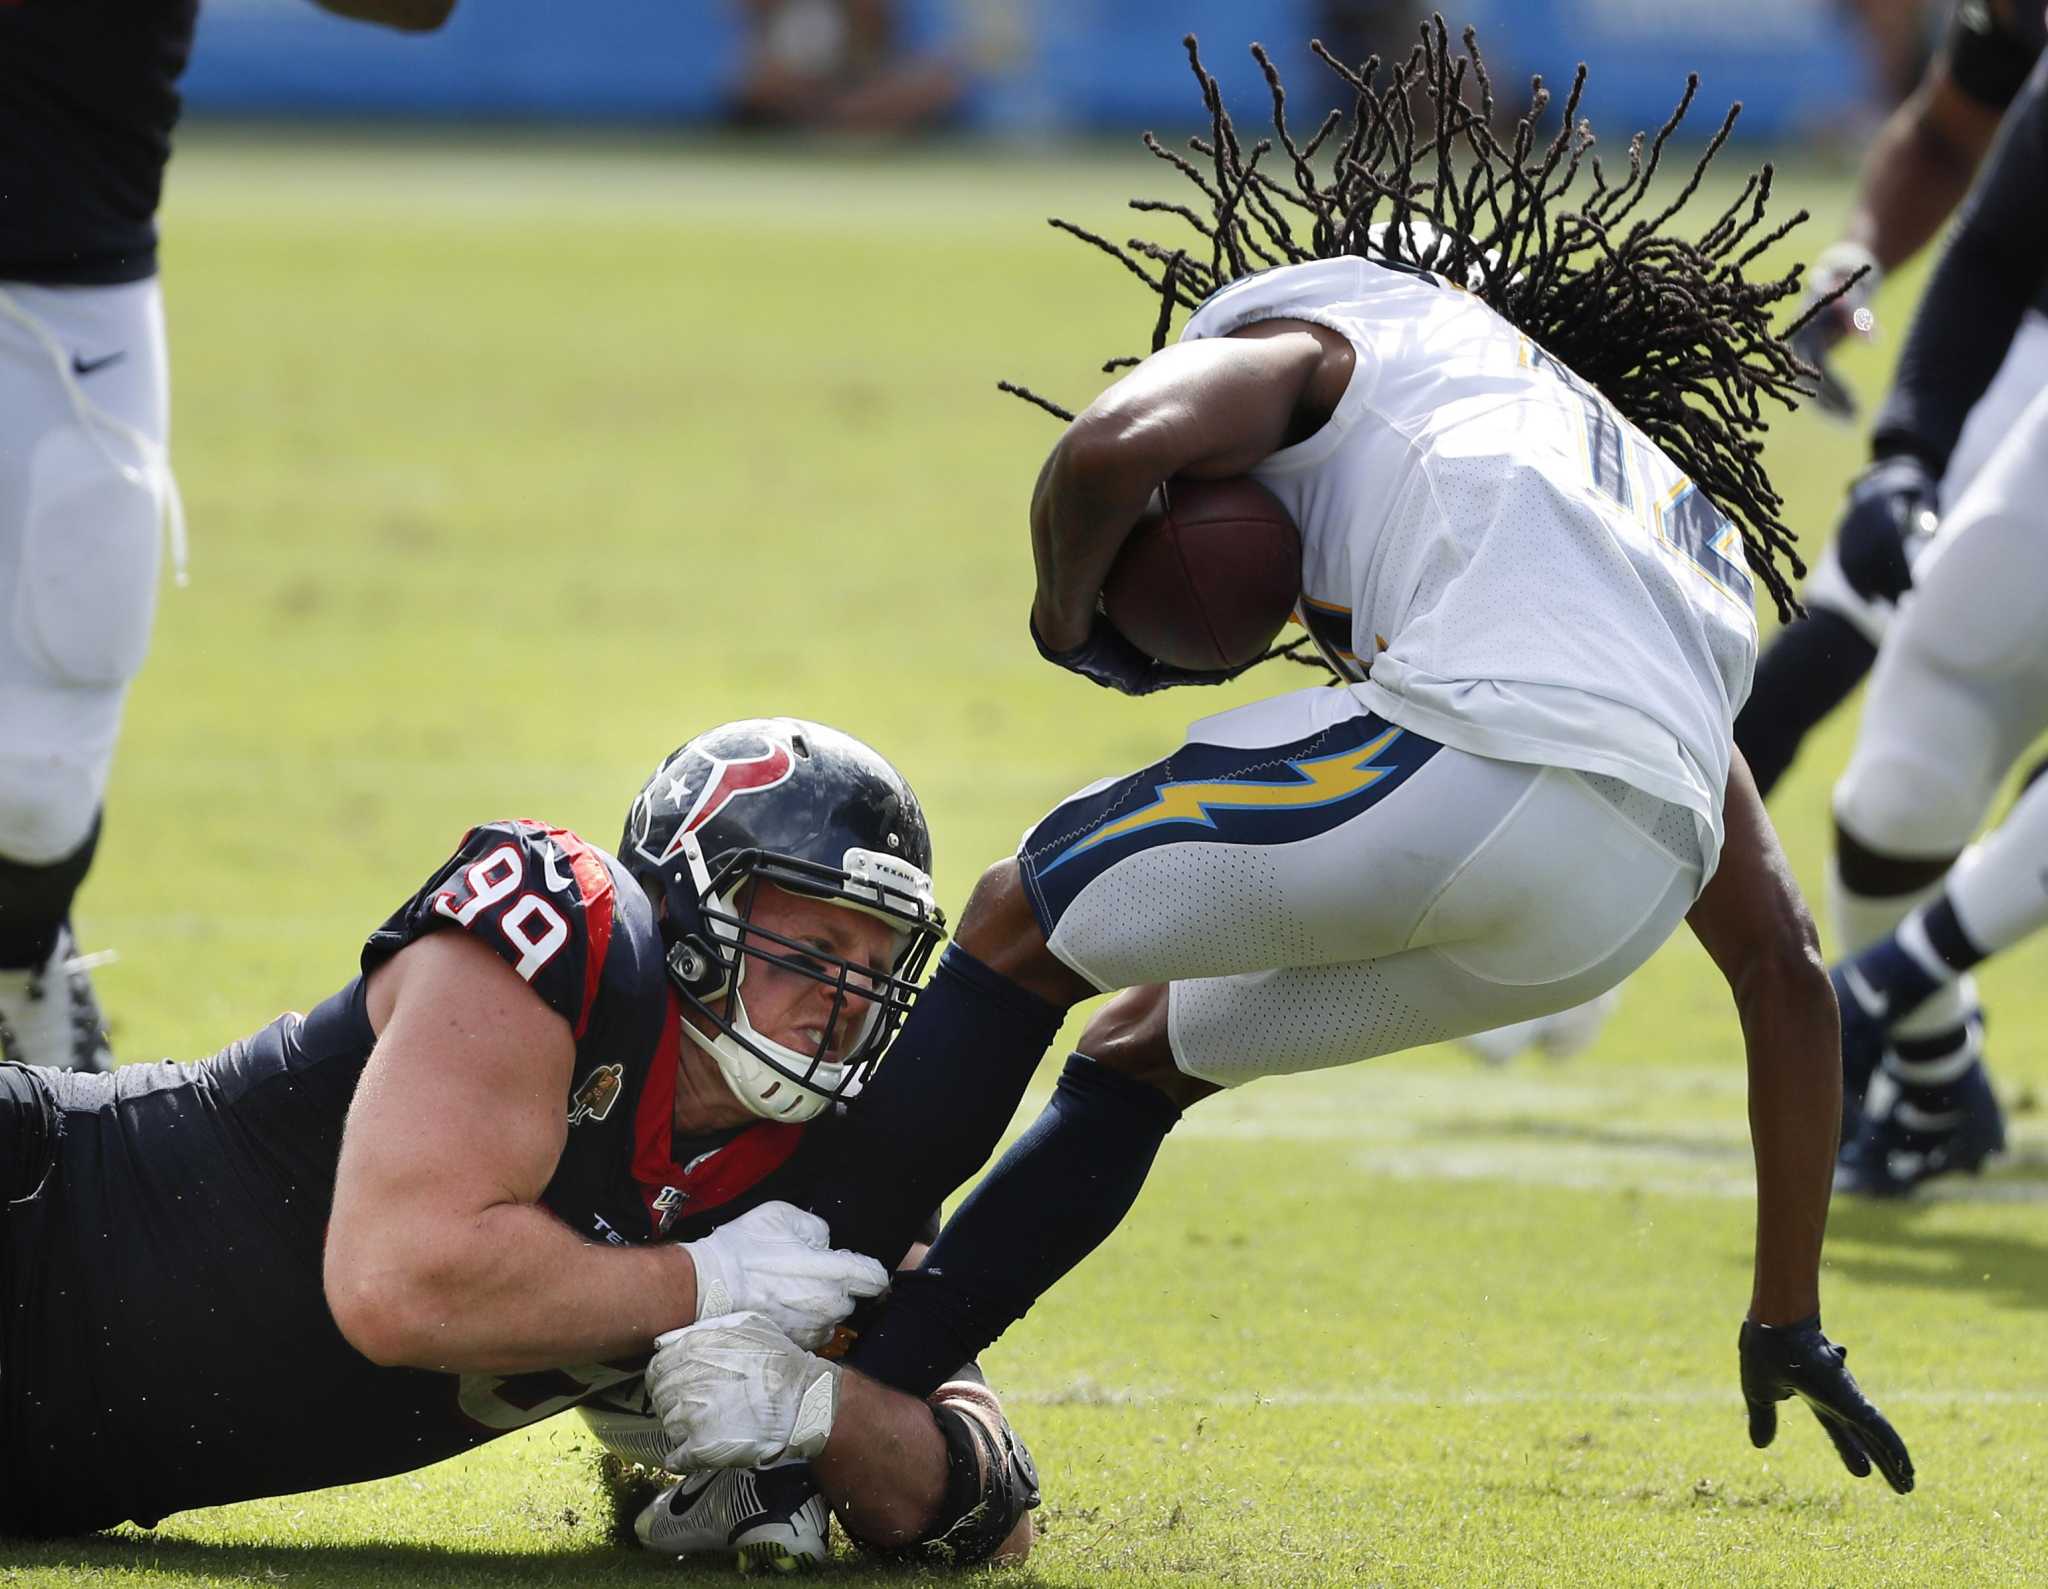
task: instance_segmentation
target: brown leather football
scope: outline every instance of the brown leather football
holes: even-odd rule
[[[1190,669],[1220,670],[1252,661],[1270,647],[1300,595],[1300,531],[1275,497],[1255,480],[1241,477],[1222,480],[1174,479],[1164,487],[1124,545],[1104,585],[1103,606],[1112,624],[1139,649],[1160,661]]]

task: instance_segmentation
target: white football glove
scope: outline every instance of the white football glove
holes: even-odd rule
[[[827,1222],[786,1202],[768,1202],[699,1240],[682,1245],[696,1267],[698,1322],[737,1312],[763,1313],[783,1332],[803,1347],[822,1346],[858,1300],[878,1297],[888,1289],[888,1273],[878,1261],[853,1252],[830,1248]]]
[[[814,1458],[826,1444],[836,1415],[842,1369],[799,1348],[769,1317],[743,1311],[671,1331],[659,1337],[644,1379],[653,1407],[672,1446],[661,1464],[669,1472],[689,1472],[709,1468],[755,1468],[787,1460]]]

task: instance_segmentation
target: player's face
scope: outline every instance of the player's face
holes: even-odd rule
[[[789,947],[756,938],[753,945],[794,963],[783,966],[749,955],[741,987],[748,1020],[761,1035],[809,1057],[825,1044],[825,1059],[839,1061],[856,1045],[865,1026],[878,981],[890,972],[897,936],[883,920],[847,908],[770,886],[759,887],[748,916],[751,924],[797,947]],[[870,969],[877,980],[851,975],[836,1022],[832,1010],[838,996],[836,967],[826,960],[804,960],[806,948]]]

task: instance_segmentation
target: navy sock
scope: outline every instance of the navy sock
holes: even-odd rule
[[[1035,1068],[1056,1035],[1064,1013],[954,946],[948,947],[873,1077],[842,1119],[808,1133],[798,1156],[805,1182],[815,1189],[807,1205],[831,1225],[834,1245],[867,1253],[890,1267],[898,1263],[942,1201],[986,1162],[1011,1119]],[[948,1369],[974,1354],[951,1358]]]
[[[1838,987],[1845,987],[1866,1015],[1887,1026],[1905,1016],[1946,983],[1986,958],[1985,951],[1970,940],[1945,892],[1929,906],[1846,962],[1838,973]],[[1915,943],[1923,933],[1926,945],[1945,969],[1945,974],[1930,968],[1924,949],[1917,955],[1904,941],[1916,921]]]
[[[898,1277],[879,1323],[864,1333],[847,1360],[862,1372],[918,1396],[928,1395],[961,1360],[975,1357],[1114,1230],[1135,1201],[1165,1135],[1179,1119],[1179,1110],[1161,1091],[1076,1055],[1069,1060],[1048,1106],[950,1219],[920,1271]]]
[[[1752,771],[1760,793],[1767,796],[1792,763],[1805,736],[1846,698],[1872,666],[1877,650],[1845,617],[1817,605],[1804,618],[1781,628],[1758,660],[1753,689],[1734,726],[1734,738]]]
[[[1948,968],[1959,975],[1987,958],[1988,952],[1973,942],[1961,923],[1949,895],[1945,892],[1924,911],[1922,922],[1929,944]]]
[[[0,969],[33,969],[47,961],[68,918],[72,902],[91,865],[99,834],[99,820],[96,816],[91,832],[75,851],[53,863],[32,866],[0,855]]]
[[[1886,1026],[1924,1002],[1945,980],[1936,977],[1899,944],[1895,933],[1867,947],[1839,968],[1839,987],[1845,987],[1865,1015]]]

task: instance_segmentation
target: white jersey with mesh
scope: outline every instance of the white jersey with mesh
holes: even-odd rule
[[[1190,318],[1183,340],[1217,336],[1276,317],[1314,322],[1343,334],[1355,350],[1355,371],[1333,415],[1310,439],[1269,456],[1251,472],[1284,504],[1303,534],[1302,616],[1367,707],[1392,722],[1476,755],[1607,775],[1695,813],[1708,875],[1718,856],[1733,720],[1750,690],[1757,643],[1751,584],[1737,531],[1665,455],[1586,383],[1468,292],[1421,271],[1347,257],[1272,270],[1223,288]]]

